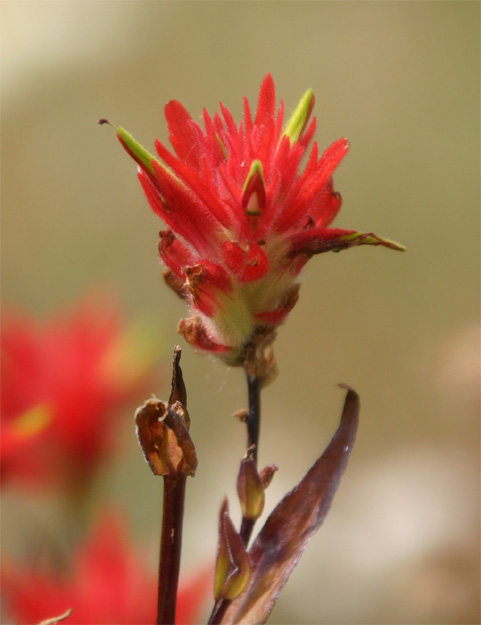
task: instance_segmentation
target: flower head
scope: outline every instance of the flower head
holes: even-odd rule
[[[155,599],[157,591],[157,582],[154,570],[150,572],[144,563],[145,557],[140,551],[135,550],[129,542],[124,524],[114,515],[104,517],[93,531],[73,552],[69,570],[58,572],[36,568],[32,564],[21,566],[4,562],[0,579],[3,597],[7,604],[11,616],[17,623],[36,623],[72,608],[72,614],[64,621],[70,625],[81,624],[146,624],[155,622]],[[177,598],[176,623],[197,623],[199,618],[199,612],[211,592],[212,574],[210,567],[201,569],[190,577],[182,579]]]
[[[331,250],[336,251],[363,244],[380,245],[400,250],[404,247],[372,234],[330,227],[341,206],[341,197],[333,188],[332,174],[348,150],[348,141],[343,138],[336,141],[319,157],[317,142],[312,143],[317,120],[308,121],[315,101],[312,90],[305,93],[287,123],[283,127],[283,102],[276,111],[274,85],[268,73],[261,85],[256,113],[252,115],[248,101],[244,98],[244,115],[240,124],[236,124],[230,112],[220,103],[220,113],[212,116],[203,110],[203,128],[193,120],[182,105],[174,100],[167,103],[165,113],[174,154],[158,141],[154,144],[159,157],[154,157],[121,128],[116,129],[122,144],[139,165],[138,176],[145,194],[154,212],[162,218],[167,227],[160,232],[159,250],[161,259],[167,268],[166,281],[189,305],[192,316],[180,322],[179,331],[194,346],[218,354],[231,364],[243,364],[246,347],[258,337],[268,334],[283,321],[297,301],[299,272],[312,255]],[[304,156],[306,161],[303,171],[299,165]]]
[[[118,414],[143,388],[142,377],[151,369],[151,360],[147,353],[135,356],[132,349],[137,341],[120,322],[115,306],[105,298],[101,301],[85,300],[73,311],[42,323],[38,323],[25,315],[5,313],[0,337],[1,357],[1,415],[2,435],[1,444],[2,458],[1,467],[2,479],[13,479],[36,484],[54,483],[83,484],[113,445],[115,429],[113,425]]]

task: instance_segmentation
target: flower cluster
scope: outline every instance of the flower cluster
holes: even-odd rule
[[[157,158],[140,145],[123,128],[116,128],[120,141],[139,166],[138,177],[151,207],[167,226],[160,234],[159,250],[161,259],[166,266],[165,280],[189,305],[192,316],[180,322],[178,331],[194,346],[219,355],[231,365],[243,364],[246,346],[269,333],[284,320],[297,301],[299,286],[297,279],[302,268],[312,255],[332,250],[336,251],[363,244],[380,245],[399,250],[404,247],[372,234],[330,227],[341,206],[341,196],[333,188],[332,174],[348,150],[348,141],[343,138],[335,141],[320,157],[317,144],[312,142],[317,120],[309,121],[314,102],[312,91],[306,91],[287,123],[283,127],[283,103],[276,111],[273,79],[268,73],[262,83],[255,117],[245,98],[243,121],[237,125],[228,109],[221,104],[220,113],[212,116],[203,110],[204,129],[195,122],[181,104],[174,100],[167,103],[165,113],[174,154],[156,140]],[[300,166],[303,156],[307,159],[304,169]]]

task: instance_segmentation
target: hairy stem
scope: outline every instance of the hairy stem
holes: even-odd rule
[[[186,481],[186,476],[173,477],[164,476],[163,509],[159,569],[158,586],[158,600],[156,625],[173,625],[175,621],[177,590],[179,577],[183,518]]]

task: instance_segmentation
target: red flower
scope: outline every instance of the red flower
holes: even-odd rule
[[[127,332],[121,325],[112,303],[90,301],[81,305],[72,313],[39,325],[25,316],[4,314],[1,333],[1,371],[2,479],[17,478],[37,483],[53,480],[69,483],[85,481],[111,447],[116,428],[112,427],[119,410],[131,400],[137,391],[141,391],[140,380],[146,369],[147,360],[136,370],[127,360]]]
[[[244,98],[244,117],[238,126],[229,111],[221,104],[221,113],[211,117],[203,111],[204,129],[195,122],[179,102],[171,100],[164,109],[175,156],[158,141],[154,144],[160,160],[151,155],[121,128],[117,128],[118,136],[123,145],[139,165],[139,181],[152,208],[169,227],[160,232],[159,250],[162,261],[168,267],[167,281],[189,304],[193,317],[180,323],[179,330],[189,342],[198,347],[218,354],[231,364],[242,364],[246,345],[257,334],[263,334],[283,321],[297,301],[299,272],[312,255],[331,250],[336,251],[363,244],[381,245],[402,251],[402,246],[372,234],[330,227],[341,206],[341,197],[333,188],[332,174],[348,150],[348,141],[342,138],[335,142],[319,157],[317,144],[312,142],[316,121],[308,122],[314,103],[312,90],[306,92],[286,125],[282,127],[283,103],[276,112],[273,80],[268,73],[261,86],[256,115],[252,117],[248,102]],[[308,154],[304,171],[300,170],[300,160]]]
[[[144,564],[145,556],[133,550],[127,541],[125,529],[118,519],[109,517],[102,520],[91,536],[73,551],[70,572],[55,573],[36,570],[30,566],[21,567],[4,564],[1,579],[2,594],[7,604],[11,618],[20,624],[33,623],[62,614],[71,607],[74,611],[65,621],[68,625],[151,624],[155,622],[157,583],[155,573],[147,570]],[[181,581],[178,595],[176,623],[196,623],[205,600],[209,598],[212,581],[212,570],[202,569],[190,578]]]

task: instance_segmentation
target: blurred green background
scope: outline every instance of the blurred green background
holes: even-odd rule
[[[313,258],[305,271],[300,301],[279,333],[276,349],[280,378],[264,392],[260,463],[280,466],[268,494],[268,509],[298,481],[328,442],[337,424],[344,396],[335,384],[346,381],[361,394],[362,410],[358,440],[329,517],[304,554],[272,616],[271,623],[479,623],[479,338],[480,4],[473,2],[2,2],[2,7],[2,301],[43,316],[52,313],[96,286],[118,293],[128,318],[147,317],[159,325],[166,375],[152,392],[167,397],[172,346],[181,341],[174,329],[185,308],[162,284],[156,249],[159,222],[145,203],[132,164],[109,129],[95,124],[100,116],[125,127],[146,146],[167,139],[162,107],[168,99],[179,99],[195,118],[204,106],[213,114],[220,99],[239,119],[244,94],[254,101],[262,78],[269,70],[289,114],[307,87],[316,94],[317,138],[321,148],[345,135],[352,147],[334,179],[344,201],[336,226],[371,231],[404,243],[407,255],[372,247]],[[239,457],[243,454],[244,431],[230,414],[247,404],[242,373],[185,348],[182,358],[200,464],[197,476],[189,482],[183,567],[214,555],[218,506],[227,493],[235,520],[239,514],[234,487]],[[128,414],[125,421],[125,456],[113,463],[102,485],[106,498],[127,507],[137,538],[154,537],[160,511],[158,480],[152,477],[137,450]],[[13,548],[19,519],[34,507],[37,522],[55,523],[55,506],[5,496],[2,543]]]

